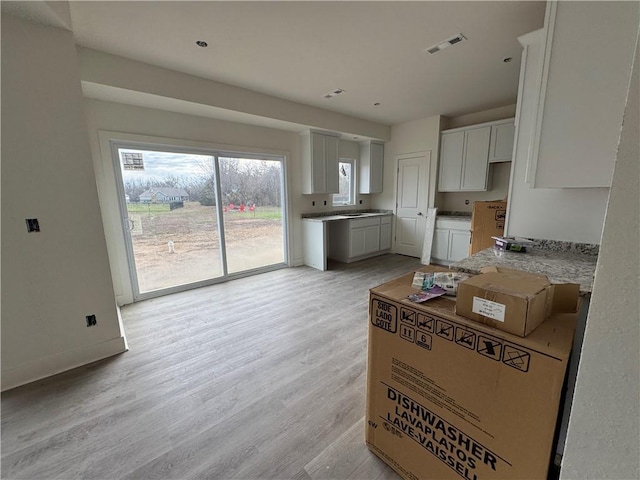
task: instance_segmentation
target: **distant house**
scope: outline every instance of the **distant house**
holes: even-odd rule
[[[189,201],[189,196],[184,189],[165,187],[160,188],[145,190],[139,197],[139,201],[142,203],[168,203],[176,201]]]

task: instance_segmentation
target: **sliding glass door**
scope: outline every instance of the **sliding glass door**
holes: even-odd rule
[[[209,284],[249,272],[259,272],[286,265],[286,227],[284,209],[284,159],[270,156],[243,155],[215,152],[204,152],[185,149],[113,143],[112,147],[120,176],[120,201],[135,300]]]

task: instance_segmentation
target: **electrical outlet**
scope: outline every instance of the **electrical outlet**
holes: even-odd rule
[[[315,206],[315,201],[312,201],[312,206]]]
[[[363,202],[363,200],[359,200],[359,204],[362,204]]]
[[[325,207],[327,205],[327,201],[325,199],[324,203]]]
[[[86,321],[86,326],[89,327],[95,326],[97,323],[96,315],[94,314],[90,314],[92,315],[88,315],[85,317]]]
[[[40,230],[39,223],[37,218],[31,218],[27,219],[24,220],[26,220],[27,230],[29,233],[34,232],[40,232]]]
[[[467,198],[465,201],[465,205],[469,205],[470,202]]]

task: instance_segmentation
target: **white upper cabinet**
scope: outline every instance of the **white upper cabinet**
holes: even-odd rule
[[[634,51],[639,13],[638,2],[554,2],[547,2],[544,35],[542,39],[541,58],[537,82],[522,85],[522,78],[527,67],[524,60],[521,72],[521,88],[536,90],[537,105],[526,180],[534,187],[551,188],[578,187],[609,187],[611,183]]]
[[[303,133],[302,150],[303,194],[329,194],[338,193],[339,189],[338,162],[338,147],[339,137],[329,134],[314,132]]]
[[[512,160],[513,148],[515,129],[514,119],[513,118],[492,125],[491,130],[491,136],[489,152],[489,163],[507,162]]]
[[[360,161],[358,166],[359,174],[359,193],[364,194],[381,193],[383,185],[383,174],[384,146],[382,143],[372,142],[364,142],[360,144]]]
[[[442,132],[441,145],[440,170],[438,188],[439,192],[466,191],[486,191],[488,185],[489,147],[491,135],[491,125],[468,127]]]

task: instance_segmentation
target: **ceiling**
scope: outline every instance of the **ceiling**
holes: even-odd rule
[[[342,1],[330,2],[282,1],[278,2],[160,1],[73,1],[69,3],[72,30],[78,45],[237,86],[274,96],[388,125],[435,115],[455,116],[516,103],[521,50],[516,37],[543,26],[545,2],[497,1],[396,2]],[[461,32],[468,39],[432,55],[425,53],[426,49]],[[328,99],[322,95],[338,88],[345,89],[344,94]],[[208,48],[197,47],[196,40],[208,42]],[[511,56],[511,63],[502,61]]]

